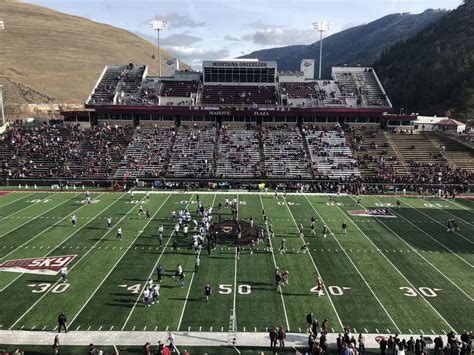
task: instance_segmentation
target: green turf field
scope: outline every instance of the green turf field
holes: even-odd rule
[[[229,331],[231,314],[235,313],[237,331],[265,331],[273,325],[280,325],[292,332],[304,332],[306,328],[305,315],[312,310],[318,320],[328,319],[330,332],[339,332],[343,326],[351,326],[356,333],[444,334],[453,328],[458,333],[473,327],[474,202],[460,199],[454,201],[400,197],[401,208],[390,207],[396,218],[383,218],[350,216],[347,211],[389,207],[396,202],[396,197],[363,197],[359,207],[351,196],[341,196],[331,203],[327,196],[293,194],[275,199],[272,194],[198,193],[205,206],[214,205],[214,221],[217,217],[217,204],[237,197],[239,204],[239,219],[248,220],[252,215],[258,225],[263,226],[262,207],[266,210],[276,234],[272,252],[264,251],[265,244],[259,244],[257,252],[251,256],[246,246],[237,262],[235,248],[220,244],[208,257],[206,247],[202,250],[200,271],[193,274],[195,254],[191,247],[191,238],[174,237],[171,211],[188,206],[194,218],[197,193],[155,193],[144,204],[152,214],[151,222],[138,213],[137,201],[145,197],[137,192],[133,204],[128,195],[119,193],[92,193],[92,204],[85,205],[83,192],[11,192],[0,197],[0,265],[8,260],[50,256],[77,255],[69,266],[68,283],[61,283],[59,275],[53,276],[0,272],[0,329],[55,330],[59,311],[64,311],[68,318],[70,330],[147,330]],[[159,262],[167,269],[161,287],[161,302],[145,309],[142,302],[142,293],[145,282],[150,275],[156,280],[156,267]],[[274,267],[289,271],[289,284],[279,293],[274,286]],[[305,238],[310,244],[310,253],[296,253],[303,243],[296,228],[301,222],[305,228]],[[184,288],[180,288],[173,277],[177,263],[182,265],[186,275]],[[321,298],[311,291],[319,274],[325,281],[325,293]],[[214,292],[209,303],[204,302],[203,291],[206,283],[211,283]],[[461,230],[447,233],[446,220],[455,218]],[[165,224],[165,237],[161,247],[157,236],[158,224]],[[286,239],[288,254],[279,254],[280,239]],[[311,216],[316,218],[316,236],[309,234]],[[120,225],[124,231],[123,242],[116,240],[116,228]],[[331,233],[324,239],[321,233],[323,223],[329,227]],[[76,214],[79,223],[73,228],[69,219],[72,213]],[[114,226],[109,232],[106,227],[106,217],[112,217]],[[180,250],[174,255],[170,247],[175,238]],[[230,219],[230,208],[221,210],[223,219]],[[344,220],[348,223],[348,234],[342,234],[341,225]]]

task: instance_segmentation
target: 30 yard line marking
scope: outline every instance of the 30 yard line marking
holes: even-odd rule
[[[34,240],[38,237],[46,232],[56,226],[64,220],[68,218],[70,214],[75,213],[86,206],[86,204],[84,204],[65,216],[60,220],[40,232],[33,237],[29,239],[21,245],[17,247],[4,256],[0,258],[0,262],[6,258],[18,249],[23,247],[27,244]],[[68,202],[77,195],[75,195],[70,199],[66,200],[58,205],[55,206],[58,207],[67,202]]]
[[[450,325],[441,315],[434,307],[419,291],[407,278],[406,276],[402,274],[400,270],[396,267],[386,255],[382,253],[380,253],[398,273],[402,276],[415,291],[432,309],[440,318],[442,320],[447,324],[450,329],[455,330],[455,328]],[[375,244],[360,228],[354,221],[349,214],[336,205],[348,218],[351,222],[365,237],[372,245],[377,248]],[[383,225],[389,230],[393,232],[390,228],[383,223],[380,219],[379,222]],[[421,256],[416,250],[413,250],[417,253]],[[350,198],[354,200],[351,195]],[[404,242],[408,245],[409,247],[408,243]],[[399,238],[399,236],[395,234]]]
[[[289,321],[288,319],[286,307],[283,295],[282,289],[280,286],[280,294],[284,312],[284,314],[288,333],[290,330]],[[269,229],[267,223],[266,227],[268,239],[270,244],[271,252],[275,269],[277,266],[276,259],[274,253],[273,242],[271,239]],[[263,200],[261,195],[259,195],[260,200],[262,209],[264,209],[264,207]],[[244,326],[244,330],[245,332],[245,328]]]
[[[56,249],[61,247],[63,249],[65,248],[64,243],[65,243],[76,234],[94,220],[93,218],[86,223],[77,229],[65,239],[55,247],[56,248],[46,254],[42,256],[45,257],[51,254]],[[21,273],[9,283],[0,290],[0,293],[4,291],[12,284],[24,274],[22,273]],[[109,204],[102,210],[97,214],[99,215],[103,213],[121,199],[123,197],[119,197],[119,198],[110,204]],[[46,249],[50,249],[49,245]]]
[[[395,214],[403,219],[420,231],[448,251],[472,268],[474,267],[474,266],[460,256],[456,253],[454,252],[445,245],[437,240],[437,239],[433,237],[428,233],[409,220],[399,213],[395,212],[397,211],[392,210],[394,214]],[[375,199],[380,202],[381,201],[376,198]]]
[[[403,199],[401,199],[403,203],[416,210],[420,213],[424,215],[430,219],[435,223],[436,223],[440,225],[444,228],[446,227],[445,225],[441,223],[437,220],[425,213],[419,209],[413,206],[407,202]],[[456,231],[453,233],[459,236],[468,242],[472,244],[474,244],[474,241],[471,240],[467,238],[461,234]],[[462,220],[460,217],[450,214],[451,215],[456,217],[457,219]],[[439,209],[438,207],[439,210],[444,211],[443,209]]]
[[[49,212],[57,207],[58,206],[54,206],[49,209],[48,209],[37,216],[31,219],[29,219],[22,223],[18,225],[14,228],[8,231],[1,235],[0,234],[0,239],[13,232],[17,230],[23,226],[31,222]],[[77,194],[67,201],[69,201],[73,198],[79,194]],[[37,204],[32,204],[34,205],[28,206],[30,207]]]
[[[347,257],[354,268],[368,288],[379,304],[399,333],[401,333],[400,329],[383,304],[375,293],[362,274],[351,258],[343,247],[339,241],[329,227],[324,221],[322,217],[308,198],[309,197],[305,196],[306,199],[323,223],[327,226],[329,231],[331,235],[337,243],[343,250],[344,253]],[[327,293],[328,295],[329,297],[329,293]]]
[[[12,216],[17,214],[27,209],[37,205],[43,202],[42,199],[38,199],[38,201],[33,203],[29,204],[23,208],[19,209],[8,215],[1,217],[0,220],[2,220],[8,218],[12,218]],[[58,194],[58,192],[54,193],[50,196],[48,194],[48,197],[52,197]],[[16,218],[21,218],[20,216],[16,216]]]
[[[152,277],[152,276],[156,269],[171,239],[174,234],[174,227],[173,230],[165,244],[157,260],[148,277],[148,278]],[[135,301],[133,306],[128,315],[124,323],[121,328],[121,331],[123,331],[131,317],[131,316],[135,309],[142,295],[144,290],[145,290],[146,284],[142,288]],[[186,206],[187,207],[191,202],[194,195],[191,195],[191,196]],[[167,332],[168,328],[167,326],[166,330]]]
[[[196,273],[194,272],[193,271],[187,292],[185,300],[180,317],[178,324],[177,331],[179,331],[181,326],[182,321],[189,297],[190,291],[193,283],[194,277]],[[213,199],[212,206],[213,208],[214,206],[215,200],[217,195],[215,194]],[[201,250],[198,251],[198,257],[200,254]]]
[[[48,295],[50,290],[55,287],[50,287],[47,291],[43,293],[41,297],[30,306],[27,311],[22,314],[10,327],[9,330],[10,330],[22,319],[43,299],[46,295]],[[93,247],[87,251],[84,255],[79,258],[69,270],[70,273],[80,262],[82,260],[94,249]],[[131,209],[116,223],[118,223],[125,219],[138,205],[133,205]],[[113,229],[109,229],[105,233],[94,245],[95,246],[101,242]],[[124,196],[120,196],[114,203],[110,204],[99,213],[97,215],[101,214],[109,208],[116,202]],[[61,280],[61,278],[55,282],[53,286],[57,285]],[[95,218],[88,221],[83,227],[91,222],[97,218]],[[68,239],[73,235],[79,231],[79,228],[76,232],[71,235]]]

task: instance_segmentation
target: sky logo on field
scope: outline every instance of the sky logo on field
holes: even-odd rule
[[[371,217],[392,218],[396,218],[396,217],[390,210],[386,209],[372,209],[368,210],[354,210],[348,211],[349,213],[350,214],[354,216]]]
[[[56,256],[40,258],[18,259],[13,260],[9,260],[1,264],[0,265],[0,271],[23,273],[46,275],[54,275],[58,274],[61,269],[69,264],[77,255],[67,255],[65,256]]]

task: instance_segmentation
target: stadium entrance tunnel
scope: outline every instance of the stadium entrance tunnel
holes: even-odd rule
[[[247,222],[243,221],[239,221],[235,222],[229,220],[219,223],[211,225],[211,233],[217,236],[217,244],[235,245],[239,244],[242,245],[249,244],[253,239],[257,240],[259,228],[257,227],[253,227]],[[239,231],[239,224],[240,226],[240,234]]]

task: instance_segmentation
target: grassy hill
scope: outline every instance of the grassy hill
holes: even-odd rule
[[[384,49],[397,42],[411,37],[446,14],[446,11],[438,10],[427,10],[420,14],[392,14],[381,18],[375,21],[339,32],[324,39],[323,44],[323,77],[329,77],[331,66],[348,65],[371,65]],[[279,69],[288,70],[299,70],[301,58],[314,58],[319,59],[319,41],[309,45],[299,45],[268,49],[258,51],[248,54],[243,58],[258,58],[262,60],[277,60]]]
[[[407,112],[418,112],[422,114],[450,114],[460,119],[474,119],[474,1],[468,0],[462,5],[444,17],[436,23],[428,27],[412,38],[406,41],[395,45],[383,53],[381,57],[374,65],[392,102],[398,108],[405,108]]]
[[[0,19],[5,21],[5,30],[0,31],[0,83],[4,85],[4,94],[7,107],[7,114],[14,116],[18,113],[20,104],[31,103],[82,103],[88,96],[105,65],[131,62],[148,64],[152,74],[156,73],[157,60],[152,57],[158,53],[155,45],[127,31],[79,17],[65,14],[43,7],[10,0],[1,0]],[[171,57],[162,50],[162,58]]]

